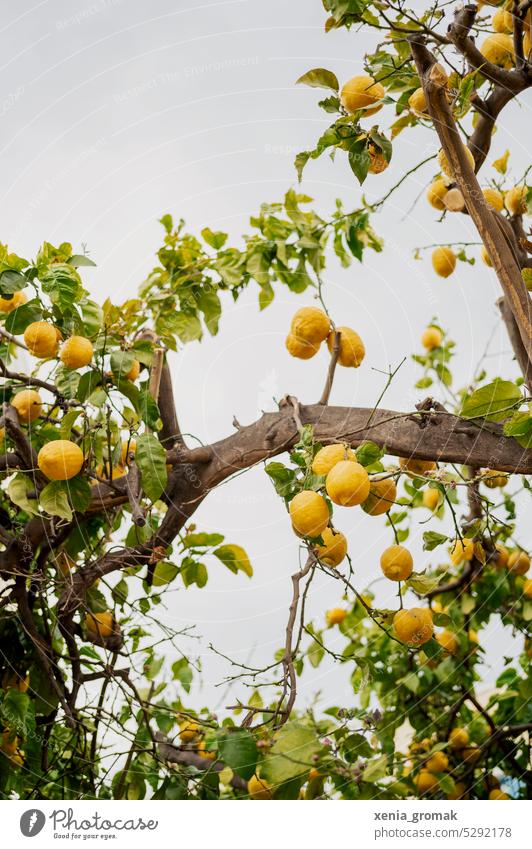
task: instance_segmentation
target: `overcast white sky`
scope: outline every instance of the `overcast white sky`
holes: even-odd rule
[[[373,44],[373,36],[323,31],[324,13],[320,0],[213,0],[210,4],[185,0],[43,0],[37,3],[9,0],[3,6],[0,111],[2,117],[0,239],[18,253],[32,256],[41,241],[85,243],[99,266],[84,277],[92,295],[118,302],[133,294],[153,264],[162,233],[157,220],[165,211],[186,219],[190,229],[226,229],[236,239],[262,201],[279,199],[294,182],[293,157],[297,151],[311,146],[328,121],[316,105],[321,93],[293,84],[310,67],[326,66],[342,80],[361,72],[364,52]],[[456,216],[441,226],[423,198],[410,208],[435,172],[432,162],[410,178],[374,220],[375,229],[387,240],[385,252],[343,271],[332,258],[326,276],[326,298],[336,322],[354,326],[366,342],[367,356],[361,369],[339,371],[331,402],[346,405],[374,405],[384,383],[381,372],[419,348],[419,335],[435,314],[457,342],[456,385],[462,385],[472,373],[498,320],[496,277],[482,264],[460,266],[447,282],[434,276],[429,259],[413,261],[413,247],[439,241],[478,240],[467,217]],[[213,561],[207,588],[173,593],[170,615],[176,627],[196,623],[202,642],[206,688],[220,680],[227,667],[207,650],[208,642],[240,660],[267,661],[281,644],[298,548],[282,506],[260,467],[212,493],[194,519],[203,530],[218,530],[247,549],[256,571],[253,581],[235,576]],[[253,287],[234,305],[227,299],[219,336],[189,346],[171,361],[182,428],[207,442],[231,432],[233,415],[246,424],[288,392],[309,403],[320,395],[327,363],[324,351],[307,363],[289,358],[283,346],[291,314],[311,297],[295,297],[277,285],[275,303],[260,315]],[[379,575],[378,554],[393,541],[383,522],[355,510],[337,509],[337,525],[348,534],[360,588]],[[325,158],[308,166],[302,190],[314,197],[320,214],[328,216],[338,195],[348,208],[358,206],[362,194],[345,161]],[[405,131],[396,141],[392,165],[384,175],[369,177],[364,189],[370,198],[379,198],[409,167],[439,148],[434,133]],[[495,136],[490,162],[511,145],[516,176],[526,167],[524,117],[530,104],[512,104]],[[326,663],[305,678],[305,695],[321,688],[326,703],[349,702],[348,670],[334,670]],[[419,371],[407,361],[386,396],[386,406],[405,410],[421,397],[411,388]],[[326,608],[342,603],[339,583],[319,577],[309,600],[309,614],[322,619]],[[497,331],[491,343],[491,366],[505,377],[515,374],[504,333]],[[410,540],[418,571],[434,556],[420,552],[421,525]],[[489,627],[491,673],[501,665],[493,626]],[[376,584],[383,605],[392,605],[393,587]],[[375,117],[385,131],[394,119],[389,107]]]

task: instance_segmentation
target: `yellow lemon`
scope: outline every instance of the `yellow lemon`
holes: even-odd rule
[[[423,492],[423,505],[430,510],[433,511],[437,509],[440,503],[441,493],[436,489],[428,489]]]
[[[458,650],[459,646],[459,642],[455,634],[447,630],[445,630],[436,635],[436,639],[437,641],[447,654],[455,654]]]
[[[122,466],[126,466],[132,455],[135,455],[136,449],[136,439],[130,439],[122,441],[121,448],[121,458],[120,463]]]
[[[370,160],[369,173],[375,174],[379,174],[386,170],[389,164],[388,160],[385,157],[381,150],[371,143],[368,146],[367,150]]]
[[[362,504],[362,508],[367,514],[375,516],[384,514],[392,508],[397,496],[397,491],[395,481],[391,478],[383,478],[381,479],[373,479],[370,483],[370,489],[368,497]]]
[[[433,268],[437,275],[444,278],[449,277],[455,270],[457,259],[451,248],[447,247],[437,247],[432,253],[431,259]]]
[[[463,799],[467,791],[466,783],[458,781],[454,783],[454,789],[449,793],[445,796],[449,800],[456,800]]]
[[[365,355],[365,347],[361,338],[353,329],[344,326],[336,328],[336,331],[340,333],[340,337],[338,363],[342,366],[347,367],[359,367],[363,360]],[[331,332],[327,339],[328,350],[332,353],[334,346],[335,336],[335,332]]]
[[[322,496],[318,493],[311,490],[303,490],[294,497],[290,503],[289,510],[294,530],[302,536],[315,537],[319,536],[325,529],[329,521],[329,512],[327,504]]]
[[[77,475],[80,471],[84,461],[84,456],[80,447],[76,444],[68,440],[56,440],[48,443],[41,448],[38,455],[38,465],[41,471],[51,480],[67,480]]]
[[[527,209],[526,199],[527,197],[527,186],[523,185],[519,186],[516,186],[508,191],[504,197],[504,204],[507,210],[512,216],[524,214]]]
[[[499,9],[494,13],[492,20],[492,26],[496,33],[511,33],[513,30],[513,17],[511,12],[505,9]]]
[[[440,149],[437,159],[442,172],[448,177],[452,179],[456,179],[444,150]],[[463,146],[467,158],[472,168],[475,169],[475,162],[474,155],[468,147]]]
[[[410,609],[401,609],[395,615],[393,621],[394,629],[397,636],[400,640],[410,646],[415,647],[419,646],[430,640],[433,634],[433,623],[431,611],[426,608],[412,608]]]
[[[311,358],[319,351],[319,345],[315,345],[298,338],[291,333],[286,337],[285,346],[291,356],[306,360]]]
[[[135,381],[138,377],[140,373],[140,362],[136,359],[135,359],[129,371],[125,374],[125,378],[130,381]]]
[[[362,503],[368,497],[370,489],[370,480],[365,468],[359,463],[351,461],[341,461],[332,468],[326,479],[326,491],[333,502],[341,506],[354,506]]]
[[[248,793],[251,799],[256,800],[268,800],[272,798],[270,786],[262,779],[255,774],[248,780],[247,787]]]
[[[106,611],[98,613],[92,613],[90,612],[86,614],[84,622],[87,632],[92,636],[104,639],[110,637],[114,632],[114,617],[112,611]]]
[[[445,207],[443,199],[449,190],[447,184],[443,179],[439,178],[432,182],[428,187],[426,195],[428,201],[432,207],[440,211],[442,211]]]
[[[497,788],[494,789],[489,792],[489,800],[508,800],[511,798],[508,794]]]
[[[19,291],[14,293],[12,297],[8,299],[9,298],[0,297],[0,312],[5,313],[10,313],[16,309],[23,304],[27,302],[27,297],[23,291]]]
[[[504,206],[504,201],[503,194],[499,190],[489,187],[482,190],[484,198],[489,206],[496,211],[501,212]]]
[[[24,332],[24,341],[30,353],[36,357],[42,359],[54,356],[57,352],[58,346],[58,335],[55,327],[46,321],[37,321],[30,324]]]
[[[342,105],[348,113],[353,113],[364,108],[364,116],[369,116],[375,113],[381,109],[383,104],[378,102],[384,98],[385,94],[384,88],[380,83],[376,83],[373,77],[366,75],[359,75],[353,77],[345,83],[342,89],[340,98]]]
[[[14,396],[9,403],[17,410],[19,421],[24,424],[28,424],[40,417],[42,410],[42,400],[38,392],[34,390],[23,390]]]
[[[514,50],[513,39],[509,34],[498,32],[487,37],[482,43],[479,50],[486,60],[486,61],[501,67],[507,68],[511,68],[514,63]]]
[[[470,561],[474,555],[474,543],[472,539],[463,538],[463,540],[457,539],[453,544],[450,550],[450,557],[451,561],[455,566],[465,560]]]
[[[201,728],[199,724],[193,720],[189,719],[185,719],[180,725],[179,735],[182,742],[185,743],[191,743],[201,732]]]
[[[474,745],[463,747],[460,751],[460,755],[463,761],[467,764],[471,766],[475,765],[479,759],[481,754],[479,747],[473,744]]]
[[[427,350],[431,350],[435,348],[440,347],[443,340],[443,334],[437,327],[431,326],[422,333],[421,340],[422,344]]]
[[[508,476],[506,473],[488,469],[483,469],[483,482],[485,486],[492,489],[505,487],[508,482]]]
[[[449,760],[446,754],[441,751],[436,752],[426,761],[425,766],[428,771],[432,773],[440,773],[446,771],[449,765]]]
[[[316,454],[312,463],[312,471],[317,475],[327,475],[334,466],[339,462],[345,460],[356,461],[356,454],[347,446],[343,443],[334,443],[320,449]]]
[[[468,745],[469,741],[469,734],[467,729],[460,727],[456,727],[451,730],[449,737],[449,745],[452,749],[457,750],[462,749]]]
[[[411,574],[413,570],[413,559],[411,553],[404,547],[400,545],[392,545],[383,552],[380,559],[380,564],[382,572],[389,580],[398,581],[406,580]]]
[[[345,619],[347,615],[347,611],[341,608],[335,608],[326,612],[326,622],[329,627],[333,627],[334,625],[341,624]]]
[[[527,553],[521,550],[514,550],[509,556],[507,566],[508,570],[514,574],[519,575],[526,574],[530,567],[530,559]]]
[[[341,563],[345,557],[347,552],[347,540],[344,534],[326,527],[322,533],[323,545],[317,545],[315,550],[319,559],[328,566],[335,567]]]
[[[67,368],[76,369],[86,366],[92,361],[93,355],[93,345],[87,338],[80,336],[72,336],[65,341],[62,347],[60,354],[60,359]]]
[[[292,319],[291,326],[291,335],[296,337],[300,341],[306,342],[312,345],[318,345],[326,339],[329,333],[331,321],[324,311],[316,307],[304,307],[297,311]]]
[[[532,579],[526,579],[523,586],[523,595],[528,599],[532,598]]]
[[[439,789],[439,784],[438,780],[431,772],[426,769],[421,769],[415,779],[416,789],[419,795],[423,795],[435,791]]]
[[[434,470],[437,468],[437,464],[433,461],[427,460],[421,460],[413,458],[401,458],[399,460],[400,468],[408,474],[410,478],[421,477]]]
[[[428,116],[427,104],[423,88],[419,86],[408,99],[408,104],[410,109],[415,116],[423,118]]]

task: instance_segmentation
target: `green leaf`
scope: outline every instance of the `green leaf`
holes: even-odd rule
[[[213,290],[209,291],[202,291],[197,298],[198,307],[204,315],[204,320],[208,330],[211,335],[215,335],[218,331],[218,325],[221,312],[221,304],[218,294]]]
[[[532,414],[528,412],[516,412],[509,420],[504,423],[503,430],[506,435],[515,438],[522,447],[528,450],[532,449]]]
[[[218,250],[222,248],[227,240],[228,234],[218,231],[213,232],[210,228],[206,227],[200,232],[203,238],[212,249]]]
[[[312,729],[295,721],[286,723],[276,734],[274,743],[260,768],[260,777],[272,785],[280,784],[298,776],[307,775],[310,769],[314,764],[314,757],[319,751],[321,747],[316,732]]]
[[[489,421],[500,421],[510,416],[513,410],[522,400],[521,392],[515,383],[497,378],[494,381],[475,391],[463,402],[460,414],[466,418],[483,418]]]
[[[183,545],[187,548],[198,548],[216,546],[223,542],[224,538],[223,534],[215,533],[210,534],[201,532],[199,533],[188,533],[182,540]]]
[[[172,326],[179,339],[185,344],[202,338],[202,330],[201,323],[197,315],[183,312],[177,312],[172,317]]]
[[[259,292],[259,307],[261,311],[265,309],[273,301],[274,297],[274,290],[269,282],[262,286]]]
[[[356,451],[357,461],[365,467],[373,465],[381,459],[385,455],[385,450],[374,443],[370,441],[362,443]]]
[[[14,335],[21,335],[31,323],[42,319],[43,315],[39,300],[33,299],[22,305],[8,315],[5,324],[6,330]]]
[[[190,692],[193,675],[192,669],[189,664],[186,658],[183,657],[172,664],[172,671],[175,679],[179,681],[187,693]]]
[[[442,544],[448,540],[448,537],[442,534],[432,531],[425,531],[423,534],[423,549],[427,551],[431,551]]]
[[[90,504],[92,495],[91,487],[88,482],[84,477],[78,475],[65,482],[71,504],[74,510],[78,512],[83,513],[87,510]]]
[[[68,264],[72,265],[74,267],[96,267],[96,263],[87,256],[85,255],[74,254],[67,260]]]
[[[292,493],[296,479],[296,471],[286,467],[281,463],[277,462],[273,462],[265,466],[265,470],[273,482],[277,494],[284,498],[289,497]]]
[[[413,572],[405,583],[408,586],[420,595],[424,595],[429,592],[432,592],[440,584],[440,578],[438,577],[428,575],[424,572],[418,573]],[[425,550],[432,550],[431,548],[427,549],[424,545]]]
[[[74,425],[82,410],[76,409],[70,411],[64,415],[61,421],[60,431],[60,435],[61,439],[66,440],[70,439],[71,431]]]
[[[151,434],[144,434],[136,438],[136,446],[135,459],[141,474],[143,491],[152,502],[158,500],[167,483],[166,454],[165,450],[156,437]]]
[[[15,270],[10,269],[3,271],[0,275],[0,296],[4,296],[7,294],[12,294],[23,289],[27,285],[28,281],[24,275]]]
[[[72,400],[77,397],[81,376],[75,371],[62,366],[57,368],[55,376],[55,381],[56,387],[63,397]]]
[[[258,752],[255,740],[251,732],[246,729],[239,728],[234,730],[222,730],[217,734],[218,747],[221,760],[237,774],[248,781],[255,773],[258,756]]]
[[[133,366],[136,357],[132,351],[123,351],[119,350],[112,353],[110,357],[110,365],[113,375],[118,379],[124,378],[130,371]]]
[[[94,336],[99,333],[103,326],[103,311],[99,304],[90,300],[86,300],[80,305],[83,321],[84,329],[89,337]]]
[[[90,371],[80,376],[75,398],[76,397],[82,404],[89,398],[96,388],[100,386],[102,378],[100,373],[96,371]]]
[[[175,579],[179,571],[179,567],[171,562],[163,561],[159,561],[154,570],[152,582],[153,586],[165,586]]]
[[[367,762],[362,776],[364,781],[369,782],[374,782],[385,777],[387,773],[387,769],[388,759],[387,755],[382,755]]]
[[[302,84],[313,87],[329,89],[336,93],[339,91],[339,83],[335,74],[327,69],[320,68],[316,68],[310,70],[301,76],[296,82],[296,84]]]
[[[303,171],[308,161],[311,156],[310,152],[306,151],[300,151],[296,156],[294,161],[294,165],[298,176],[298,181],[301,182],[302,178]]]
[[[39,498],[39,503],[41,507],[48,515],[61,517],[67,521],[71,521],[73,513],[68,498],[67,482],[59,481],[50,481],[41,492]]]
[[[367,176],[371,162],[367,147],[367,138],[348,142],[348,162],[353,172],[362,186]]]
[[[239,571],[244,572],[248,577],[252,577],[253,573],[253,569],[246,551],[240,546],[232,544],[227,544],[215,550],[213,553],[227,568],[235,574]]]
[[[38,499],[28,499],[28,493],[36,491],[32,482],[22,474],[16,474],[10,482],[7,488],[7,495],[12,502],[26,512],[32,515],[38,514]]]
[[[25,693],[20,692],[14,688],[9,688],[5,693],[0,706],[0,713],[4,721],[7,728],[15,728],[19,733],[24,734],[26,729],[26,722],[27,714],[30,703],[29,696]]]

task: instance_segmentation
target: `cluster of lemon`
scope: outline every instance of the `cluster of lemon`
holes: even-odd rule
[[[421,766],[414,778],[414,782],[417,792],[421,796],[436,792],[440,789],[439,777],[446,774],[452,776],[454,787],[447,795],[448,800],[455,800],[467,798],[468,787],[466,783],[460,779],[460,773],[464,771],[468,772],[477,765],[482,753],[481,747],[471,742],[468,728],[457,726],[450,731],[447,741],[447,753],[441,750],[431,751],[437,741],[429,738],[411,744],[409,752],[412,765],[416,767]],[[492,775],[485,775],[484,781],[490,800],[506,800],[510,798],[508,794],[502,791],[498,779]],[[411,767],[407,767],[405,774],[409,774]]]
[[[285,342],[288,352],[294,357],[302,359],[309,359],[317,353],[322,343],[326,340],[329,351],[333,352],[335,341],[335,333],[340,334],[339,345],[338,363],[345,367],[359,367],[365,357],[365,347],[358,333],[349,327],[332,328],[330,319],[323,310],[316,307],[303,307],[295,313],[292,319],[290,330]]]
[[[515,54],[513,34],[513,16],[510,10],[504,7],[497,10],[492,17],[492,25],[494,33],[487,36],[481,45],[480,50],[486,61],[506,69],[512,68],[515,64]],[[531,51],[531,18],[530,10],[526,14],[523,30],[523,52],[526,58]]]

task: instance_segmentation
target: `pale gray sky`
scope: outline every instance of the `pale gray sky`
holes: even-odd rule
[[[295,181],[293,158],[296,151],[311,147],[328,118],[316,105],[321,93],[293,84],[310,67],[326,66],[342,81],[361,72],[364,51],[376,42],[372,35],[341,32],[323,33],[324,13],[320,0],[213,0],[210,4],[185,0],[43,0],[37,3],[9,0],[3,8],[0,89],[2,195],[0,209],[0,239],[18,253],[32,256],[41,241],[85,243],[99,267],[84,276],[92,295],[120,301],[133,294],[153,264],[162,229],[156,221],[165,211],[186,219],[190,229],[226,229],[236,239],[263,200],[278,200]],[[485,265],[460,265],[448,281],[435,277],[428,259],[413,261],[413,247],[439,241],[478,240],[468,217],[457,215],[440,225],[424,199],[406,213],[436,170],[431,163],[410,178],[372,222],[387,243],[383,254],[368,253],[364,264],[343,271],[332,258],[326,276],[325,296],[336,322],[354,326],[366,342],[367,356],[360,370],[339,370],[332,403],[372,406],[384,384],[381,372],[419,348],[419,335],[435,314],[459,345],[454,369],[457,387],[471,376],[497,321],[498,282]],[[228,667],[207,651],[208,642],[238,659],[267,662],[282,642],[292,574],[299,551],[285,514],[262,469],[255,469],[212,494],[194,517],[201,529],[218,530],[247,549],[256,571],[253,581],[234,576],[216,562],[210,564],[210,581],[202,592],[180,589],[171,596],[170,619],[178,627],[195,622],[201,635],[206,687],[219,680]],[[235,306],[228,298],[218,337],[190,345],[171,361],[182,427],[207,442],[230,432],[233,415],[246,424],[288,392],[309,403],[319,397],[328,361],[324,351],[308,363],[289,359],[283,344],[292,312],[309,301],[277,285],[275,304],[259,315],[256,290],[251,288]],[[355,510],[337,509],[337,524],[349,537],[359,588],[378,576],[378,554],[393,540],[383,522]],[[315,198],[318,211],[327,217],[338,195],[348,208],[359,205],[362,193],[345,161],[324,158],[307,166],[303,190]],[[384,175],[369,177],[364,190],[371,199],[379,198],[413,163],[439,149],[434,132],[407,130],[396,139],[392,165]],[[489,163],[512,144],[514,173],[519,177],[526,164],[523,128],[525,105],[514,104],[504,112],[505,126],[497,128]],[[327,662],[305,677],[305,694],[321,688],[327,703],[349,699],[346,670],[333,670]],[[408,409],[422,394],[411,390],[419,370],[407,361],[386,396],[388,408]],[[342,603],[339,583],[317,577],[309,603],[310,614],[323,619],[324,609]],[[490,347],[494,372],[503,352],[502,377],[515,375],[505,334],[497,330]],[[410,541],[419,571],[434,557],[421,552],[419,525]],[[500,669],[500,637],[490,627],[490,663]],[[394,587],[376,584],[383,605],[392,605]],[[375,118],[385,130],[394,118],[389,106]]]

